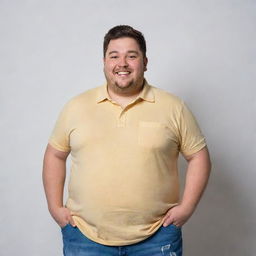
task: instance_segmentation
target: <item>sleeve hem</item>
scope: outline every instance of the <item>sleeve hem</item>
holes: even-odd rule
[[[47,142],[52,146],[52,147],[60,151],[65,152],[69,152],[70,150],[70,148],[69,147],[65,147],[61,146],[57,143],[51,139]]]
[[[187,151],[180,152],[183,153],[181,154],[185,156],[189,156],[194,154],[198,152],[203,149],[203,148],[207,146],[207,145],[208,144],[205,143],[201,144],[191,150]]]

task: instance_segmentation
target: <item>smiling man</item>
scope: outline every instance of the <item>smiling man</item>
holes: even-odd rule
[[[107,82],[108,92],[111,98],[114,99],[123,106],[128,103],[135,98],[139,94],[143,87],[144,83],[144,73],[146,70],[147,63],[147,59],[141,50],[137,42],[134,38],[124,37],[119,38],[110,40],[105,50],[104,57],[104,70]]]
[[[124,94],[128,96],[133,94],[137,94],[142,89],[144,78],[144,71],[146,71],[147,60],[146,56],[143,56],[138,44],[135,39],[126,37],[122,38],[114,39],[109,42],[107,52],[105,53],[104,64],[104,69],[108,85],[110,90],[112,90],[118,94]]]
[[[210,159],[204,138],[193,115],[180,99],[169,93],[148,84],[144,77],[144,73],[147,69],[146,43],[142,33],[129,26],[116,26],[108,31],[104,39],[104,71],[107,83],[102,86],[87,91],[70,100],[61,112],[51,136],[45,153],[43,175],[44,185],[50,213],[61,228],[64,246],[63,251],[65,256],[77,255],[94,256],[145,256],[182,255],[182,227],[193,213],[207,184],[210,171]],[[179,199],[179,189],[177,161],[180,152],[188,162],[185,187],[182,197]],[[69,194],[67,202],[63,205],[63,192],[66,170],[66,159],[71,152],[72,164],[69,185]]]

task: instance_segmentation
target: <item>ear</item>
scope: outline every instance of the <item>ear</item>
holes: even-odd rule
[[[148,58],[146,57],[143,58],[144,67],[144,71],[147,71]]]

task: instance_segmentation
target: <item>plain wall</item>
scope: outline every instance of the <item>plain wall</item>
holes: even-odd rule
[[[184,256],[231,256],[254,256],[256,249],[256,206],[255,202],[256,188],[255,184],[256,176],[256,95],[255,83],[256,75],[256,1],[242,0],[183,0],[157,1],[141,0],[119,1],[79,0],[75,1],[57,0],[0,0],[0,134],[1,138],[0,167],[0,192],[1,198],[0,221],[1,226],[0,239],[0,256],[29,256],[61,255],[62,246],[60,230],[51,218],[48,212],[41,179],[42,159],[49,135],[59,112],[67,100],[83,91],[104,84],[102,57],[102,44],[104,35],[111,27],[121,24],[128,24],[142,31],[147,39],[149,66],[145,75],[149,83],[173,93],[185,100],[197,118],[206,137],[213,162],[213,170],[208,188],[194,215],[184,227]],[[184,177],[185,163],[181,160],[181,177]]]

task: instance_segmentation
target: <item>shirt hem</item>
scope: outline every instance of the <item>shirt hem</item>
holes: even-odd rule
[[[76,225],[82,234],[87,238],[92,241],[103,245],[110,246],[125,246],[135,244],[145,240],[150,237],[156,232],[157,232],[160,227],[161,227],[163,223],[163,219],[161,219],[157,222],[159,222],[157,225],[150,234],[141,238],[130,240],[120,241],[119,239],[118,241],[114,240],[105,240],[93,237],[86,232],[82,229],[80,223],[76,221],[75,217],[74,220],[74,221]]]

